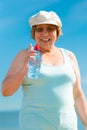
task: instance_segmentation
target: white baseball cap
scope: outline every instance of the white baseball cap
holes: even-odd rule
[[[55,12],[51,11],[50,12],[44,11],[40,11],[34,15],[30,17],[29,22],[29,23],[31,27],[35,25],[44,24],[50,24],[55,25],[61,28],[62,27],[62,23],[59,17]]]

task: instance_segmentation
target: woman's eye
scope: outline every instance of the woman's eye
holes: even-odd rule
[[[55,30],[57,28],[51,27],[47,27],[46,30],[49,32],[51,32]],[[43,32],[45,29],[44,28],[40,27],[35,29],[37,30],[35,31],[39,32]]]
[[[43,28],[36,28],[36,31],[39,32],[43,32]]]
[[[48,31],[54,31],[56,29],[52,27],[48,27],[47,30]]]

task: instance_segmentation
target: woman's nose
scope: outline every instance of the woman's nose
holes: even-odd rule
[[[45,35],[48,35],[48,31],[47,28],[44,28],[42,33]]]

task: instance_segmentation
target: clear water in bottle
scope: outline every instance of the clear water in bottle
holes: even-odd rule
[[[35,58],[34,56],[34,61],[29,61],[29,65],[28,76],[30,78],[37,79],[39,77],[40,73],[41,62],[42,58],[41,54],[37,49],[36,54]]]

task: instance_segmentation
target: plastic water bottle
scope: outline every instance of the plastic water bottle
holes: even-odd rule
[[[38,44],[35,44],[37,45],[33,48],[36,50],[36,56],[34,57],[34,61],[29,61],[29,65],[28,76],[30,78],[37,79],[38,78],[40,74],[40,70],[41,64],[42,56],[39,50]]]

